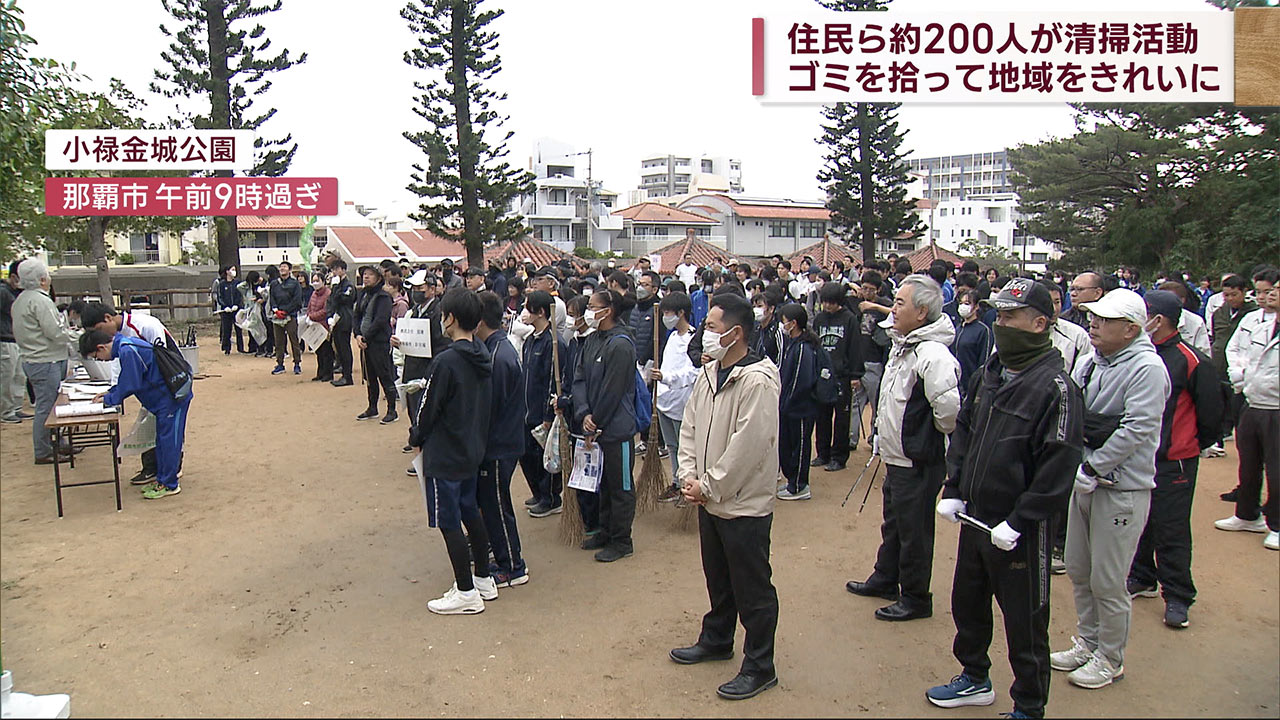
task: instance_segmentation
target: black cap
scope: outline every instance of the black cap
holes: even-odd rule
[[[1183,304],[1180,298],[1172,292],[1163,290],[1154,290],[1146,293],[1144,300],[1149,315],[1161,315],[1167,318],[1176,326],[1180,319],[1183,308]]]
[[[450,258],[445,258],[440,262],[441,266],[453,267],[454,263]]]
[[[469,267],[467,271],[465,272],[465,276],[484,276],[485,272],[482,268],[478,267]]]
[[[548,266],[543,266],[534,271],[533,275],[534,277],[547,276],[554,276],[555,273],[552,267]]]
[[[1047,317],[1053,318],[1055,314],[1051,295],[1048,289],[1034,280],[1027,278],[1015,278],[1008,281],[996,296],[982,301],[984,305],[1000,310],[1011,310],[1028,307],[1038,311]]]

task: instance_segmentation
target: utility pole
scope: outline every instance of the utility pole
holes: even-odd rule
[[[587,151],[568,154],[568,156],[577,156],[586,155],[588,159],[587,192],[586,191],[587,210],[586,217],[587,243],[587,247],[594,249],[593,217],[594,213],[593,194],[593,149],[589,148]]]

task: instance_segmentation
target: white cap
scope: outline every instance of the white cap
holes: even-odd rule
[[[425,269],[420,269],[412,274],[406,281],[407,284],[411,286],[421,286],[425,284],[428,273]]]
[[[1124,288],[1118,288],[1107,293],[1098,301],[1080,304],[1085,311],[1103,318],[1112,319],[1125,319],[1143,327],[1147,322],[1147,310],[1143,298],[1135,292]]]

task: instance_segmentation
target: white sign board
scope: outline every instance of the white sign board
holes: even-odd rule
[[[403,317],[396,322],[395,336],[400,342],[399,348],[407,356],[427,358],[432,357],[431,336],[431,323],[429,318],[417,318]]]

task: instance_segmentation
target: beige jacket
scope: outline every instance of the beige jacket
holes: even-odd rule
[[[705,365],[696,379],[684,413],[680,433],[678,459],[678,479],[698,478],[708,513],[722,518],[761,517],[772,514],[779,468],[778,446],[780,378],[777,367],[768,358],[733,367],[722,388],[717,391],[718,362]]]

